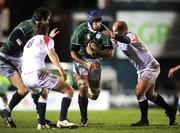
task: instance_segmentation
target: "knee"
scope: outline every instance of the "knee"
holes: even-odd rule
[[[87,89],[88,87],[88,83],[84,80],[78,80],[78,82],[77,83],[80,90],[81,91],[83,91]]]
[[[92,89],[92,91],[89,87],[88,92],[88,97],[92,100],[97,100],[97,98],[98,98],[100,93],[100,89]]]
[[[42,95],[43,99],[47,99],[48,95],[48,91],[49,93],[48,89],[44,89],[41,94],[41,97]]]
[[[67,94],[71,97],[73,97],[74,93],[74,90],[70,85],[69,88],[67,92]]]
[[[29,91],[25,86],[20,89],[18,89],[18,93],[22,96],[25,96]]]
[[[153,102],[154,101],[157,99],[157,94],[152,94],[154,95],[146,95],[147,99]]]
[[[136,90],[135,94],[136,92],[136,97],[139,98],[144,97],[142,96],[146,96],[145,95],[143,91]]]

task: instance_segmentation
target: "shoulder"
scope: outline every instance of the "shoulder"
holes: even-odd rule
[[[31,27],[35,25],[33,21],[30,19],[23,21],[20,23],[19,24],[17,27],[21,27],[21,28],[29,26]]]
[[[54,40],[48,36],[42,35],[43,40],[46,46],[49,47],[49,46],[52,47],[54,46]]]
[[[79,34],[86,31],[88,28],[87,23],[85,22],[81,24],[75,29],[74,34]]]
[[[31,19],[23,21],[20,23],[18,23],[20,24],[16,26],[15,28],[16,29],[14,30],[19,29],[25,33],[31,31],[33,31],[33,28],[35,25]]]
[[[100,27],[99,31],[104,31],[109,30],[104,24],[101,24],[101,29]]]
[[[139,36],[134,33],[130,32],[128,32],[127,35],[130,39],[132,45],[133,44],[142,43],[142,42],[139,37]]]

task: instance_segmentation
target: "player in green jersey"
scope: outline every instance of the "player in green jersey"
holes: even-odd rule
[[[103,35],[102,32],[108,30],[106,26],[102,24],[102,17],[99,11],[95,10],[92,10],[89,15],[88,18],[87,22],[80,24],[75,30],[72,36],[71,41],[71,55],[73,59],[73,63],[74,67],[73,69],[75,81],[77,82],[79,88],[79,92],[78,101],[80,109],[81,115],[81,120],[82,126],[87,126],[88,122],[87,110],[88,104],[88,97],[93,100],[95,100],[98,98],[100,91],[101,66],[101,61],[103,57],[112,57],[112,52],[113,50],[112,43],[109,37]]]
[[[7,40],[3,45],[0,50],[0,74],[2,74],[7,77],[8,77],[13,86],[17,88],[17,90],[10,101],[9,106],[5,109],[0,111],[0,113],[1,117],[5,119],[5,121],[10,128],[15,128],[16,126],[12,119],[11,114],[12,111],[15,106],[25,97],[29,90],[24,84],[22,80],[20,75],[21,71],[20,70],[22,62],[21,57],[22,57],[23,49],[24,46],[29,39],[34,36],[34,31],[33,31],[35,24],[41,21],[45,21],[45,22],[49,23],[50,18],[51,14],[50,10],[44,7],[39,7],[41,8],[36,9],[33,15],[32,19],[26,20],[17,25],[10,34]],[[58,32],[55,29],[51,31],[50,36],[51,38],[55,37]]]

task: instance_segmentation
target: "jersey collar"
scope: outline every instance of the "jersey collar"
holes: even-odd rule
[[[93,30],[93,29],[89,23],[88,24],[87,22],[88,28],[91,32],[96,33],[98,31]]]

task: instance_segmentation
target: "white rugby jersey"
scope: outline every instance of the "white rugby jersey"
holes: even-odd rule
[[[115,40],[112,40],[114,45],[116,46],[116,45],[121,48],[122,52],[127,56],[129,60],[134,66],[137,70],[137,73],[140,73],[146,69],[155,67],[159,66],[159,64],[156,60],[151,54],[148,49],[142,42],[134,33],[128,32],[127,36],[129,37],[131,41],[130,40],[130,44],[127,44],[119,42]]]
[[[23,61],[22,66],[22,73],[27,73],[32,72],[38,70],[42,68],[45,68],[45,59],[48,50],[54,48],[54,40],[47,36],[41,35],[36,35],[29,40],[24,47],[23,54],[23,58],[22,56]]]

